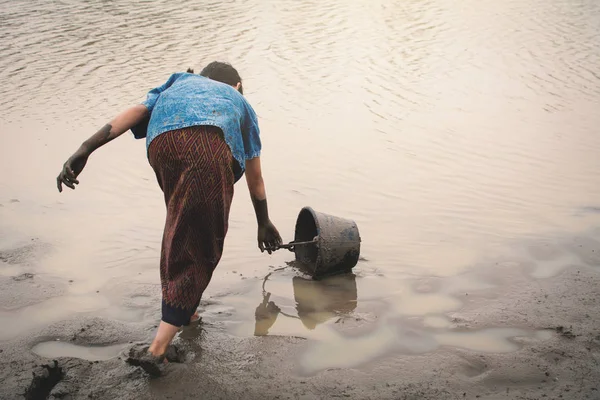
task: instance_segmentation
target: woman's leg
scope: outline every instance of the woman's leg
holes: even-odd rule
[[[150,353],[155,356],[159,356],[165,353],[169,345],[180,328],[174,325],[161,321],[158,328],[156,335],[152,343],[149,348]],[[189,323],[192,323],[200,319],[198,312],[196,310],[190,319]]]
[[[196,127],[165,133],[154,140],[149,150],[149,157],[164,195],[167,208],[167,215],[161,253],[162,319],[155,338],[149,350],[155,357],[164,354],[179,328],[199,318],[196,312],[201,296],[211,280],[212,274],[221,257],[224,239],[227,232],[229,211],[233,194],[233,173],[231,169],[231,154],[228,146],[214,128]]]
[[[170,324],[163,321],[161,321],[158,328],[156,335],[152,343],[149,348],[149,352],[154,356],[160,356],[164,354],[178,331],[179,327]]]

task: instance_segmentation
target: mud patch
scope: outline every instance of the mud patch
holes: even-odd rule
[[[10,249],[0,250],[0,260],[12,265],[22,264],[23,265],[29,265],[32,259],[37,258],[49,252],[50,248],[48,244],[40,242],[37,238],[32,238],[31,243]]]
[[[3,323],[4,328],[0,334],[0,338],[8,330],[7,323],[12,328],[19,313],[19,309],[41,303],[64,293],[66,288],[65,284],[56,280],[50,280],[46,278],[40,278],[31,273],[24,273],[16,276],[0,276],[0,323]]]
[[[555,329],[558,334],[565,338],[569,339],[573,339],[577,337],[579,335],[575,335],[572,331],[572,327],[567,328],[562,326],[557,326]]]
[[[12,279],[15,281],[22,281],[35,278],[34,277],[34,274],[30,273],[24,273],[17,276],[13,276]]]
[[[64,372],[55,359],[51,365],[42,365],[41,370],[33,372],[33,378],[24,395],[25,399],[30,400],[36,400],[47,399],[53,388],[64,378]]]

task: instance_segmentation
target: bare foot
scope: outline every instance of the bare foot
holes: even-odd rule
[[[148,350],[148,345],[136,344],[129,349],[126,360],[129,365],[141,367],[145,372],[154,377],[161,376],[164,372],[164,367],[167,360],[166,359],[165,355],[159,356],[153,356]]]
[[[141,343],[133,345],[125,354],[125,360],[129,365],[141,367],[143,370],[151,376],[156,377],[164,375],[166,371],[166,367],[169,362],[182,363],[185,361],[185,352],[176,345],[170,345],[164,354],[159,356],[152,355],[149,351],[149,346]]]

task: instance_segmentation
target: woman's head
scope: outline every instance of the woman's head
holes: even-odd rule
[[[243,94],[242,80],[237,70],[227,63],[215,61],[208,64],[199,74],[211,79],[227,84],[234,87],[242,94]],[[193,73],[193,69],[188,69],[187,73]]]

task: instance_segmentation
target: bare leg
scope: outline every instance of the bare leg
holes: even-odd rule
[[[196,311],[192,316],[190,319],[190,323],[192,323],[196,321],[200,318],[198,312]]]
[[[153,341],[148,350],[153,356],[160,356],[164,355],[168,347],[176,334],[179,330],[179,327],[169,324],[163,321],[161,321],[156,335]]]

